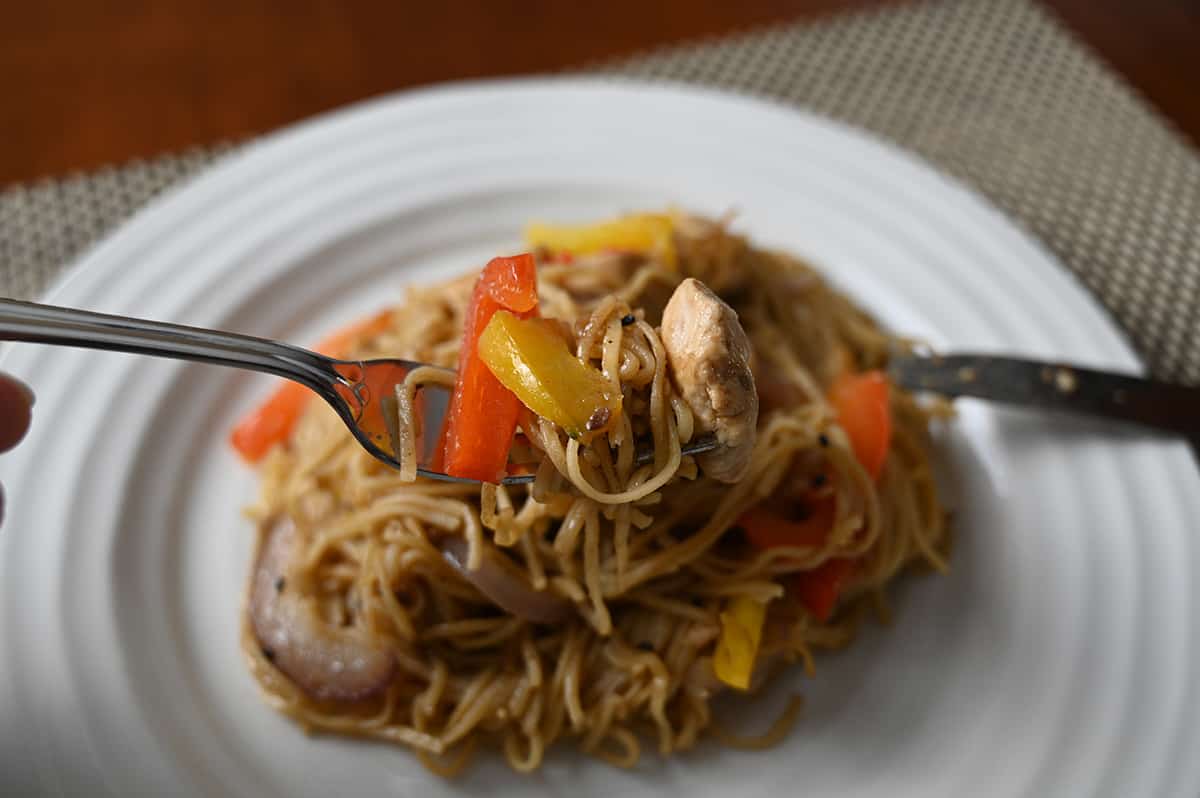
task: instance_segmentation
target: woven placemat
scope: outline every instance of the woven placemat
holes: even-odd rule
[[[1106,306],[1157,376],[1200,383],[1200,159],[1162,118],[1050,16],[1027,0],[939,0],[845,15],[818,22],[786,25],[594,66],[589,72],[714,85],[794,103],[874,132],[914,152],[977,188],[1043,241]],[[195,151],[0,192],[0,292],[13,297],[36,297],[70,259],[169,185],[201,170],[227,151],[227,147]]]

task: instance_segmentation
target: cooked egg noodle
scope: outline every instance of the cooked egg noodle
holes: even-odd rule
[[[585,443],[544,420],[527,420],[522,431],[540,462],[532,486],[484,488],[412,479],[413,474],[388,470],[356,445],[331,411],[314,401],[286,444],[272,451],[261,468],[261,498],[250,511],[265,535],[271,518],[290,517],[298,530],[288,581],[328,625],[348,628],[395,656],[398,673],[383,694],[354,704],[315,701],[285,676],[257,644],[250,621],[243,626],[246,658],[269,703],[309,730],[359,736],[407,746],[432,770],[447,777],[461,771],[481,748],[498,749],[516,771],[536,771],[553,744],[565,740],[618,766],[633,766],[647,741],[662,755],[692,747],[707,733],[730,745],[762,748],[786,736],[799,711],[799,700],[789,703],[766,733],[752,738],[715,727],[709,700],[719,688],[710,668],[722,606],[731,597],[748,596],[770,604],[758,662],[761,675],[798,662],[811,673],[814,651],[845,646],[896,575],[915,563],[945,570],[949,536],[929,461],[931,409],[900,390],[892,390],[893,443],[881,477],[876,483],[855,458],[849,441],[823,397],[847,354],[857,369],[881,367],[896,342],[801,260],[752,248],[722,224],[684,217],[677,228],[678,271],[638,255],[605,253],[565,263],[540,262],[541,315],[567,322],[578,358],[603,372],[623,398],[622,412],[608,431]],[[672,385],[656,323],[671,289],[686,275],[704,279],[734,306],[753,343],[756,374],[768,374],[794,401],[778,406],[764,392],[757,441],[746,477],[732,486],[709,481],[680,447],[701,430]],[[356,342],[355,357],[394,356],[454,367],[472,278],[410,290],[389,332]],[[569,601],[574,611],[563,624],[537,625],[500,610],[445,559],[438,542],[459,535],[470,543],[469,564],[478,565],[484,544],[517,564],[531,589]],[[735,530],[740,515],[762,500],[780,496],[836,498],[835,524],[824,545],[755,549]],[[792,579],[836,557],[853,557],[859,563],[847,597],[827,623],[810,616],[789,588]],[[400,388],[403,451],[413,454],[412,397],[417,384],[438,375],[420,372]],[[653,462],[637,465],[638,447],[653,447]]]

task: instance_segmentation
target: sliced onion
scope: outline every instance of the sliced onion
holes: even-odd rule
[[[439,546],[446,561],[482,593],[502,609],[513,615],[534,623],[549,624],[559,623],[567,618],[573,609],[569,601],[547,590],[540,591],[533,588],[517,568],[490,543],[482,542],[481,566],[475,570],[468,569],[469,542],[460,537],[448,536],[441,539]]]
[[[311,601],[305,600],[297,590],[286,583],[286,569],[297,532],[292,521],[285,519],[271,523],[259,553],[251,594],[250,611],[253,630],[265,656],[309,696],[316,699],[345,702],[361,701],[379,694],[388,687],[395,675],[396,665],[392,653],[374,646],[356,631],[329,625],[319,618]]]

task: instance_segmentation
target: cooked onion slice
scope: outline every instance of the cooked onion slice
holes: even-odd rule
[[[296,533],[294,523],[286,519],[272,523],[259,553],[251,594],[250,614],[255,635],[266,657],[308,695],[314,699],[347,702],[360,701],[379,694],[391,683],[395,673],[395,661],[390,653],[372,645],[354,630],[331,626],[318,617],[312,604],[286,583],[286,570]]]
[[[439,545],[445,559],[482,593],[505,611],[534,623],[551,624],[565,620],[572,610],[571,604],[564,598],[548,590],[540,591],[533,588],[513,563],[489,543],[482,542],[482,560],[479,569],[472,570],[467,567],[469,543],[461,537],[447,536],[440,541]]]

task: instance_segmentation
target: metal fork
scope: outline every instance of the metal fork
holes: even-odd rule
[[[310,388],[332,406],[360,444],[374,457],[397,469],[400,465],[388,420],[395,417],[394,388],[412,370],[426,364],[401,359],[337,360],[296,346],[252,336],[0,298],[0,339],[118,351],[196,361],[264,372],[287,378]],[[1130,375],[1111,374],[1070,365],[984,355],[895,356],[888,367],[891,380],[911,390],[980,398],[1038,408],[1097,416],[1182,434],[1200,448],[1200,388],[1169,384]],[[422,421],[417,450],[417,473],[428,478],[471,483],[477,480],[454,477],[432,468],[449,399],[448,390],[431,384],[420,389],[414,399],[414,412]],[[701,436],[682,447],[685,455],[700,454],[718,446],[712,436]],[[516,473],[503,479],[504,484],[531,483],[533,475]],[[639,465],[653,461],[654,452],[641,450],[636,457]]]
[[[400,359],[338,360],[286,343],[240,334],[0,298],[0,339],[124,352],[193,361],[264,372],[292,380],[305,386],[329,403],[366,451],[392,468],[401,467],[389,430],[388,413],[394,413],[394,388],[412,370],[427,364]],[[422,420],[422,435],[417,447],[417,474],[433,479],[470,483],[478,481],[449,475],[431,468],[450,395],[446,389],[432,385],[419,388],[414,399],[414,411]],[[699,437],[682,448],[685,455],[704,453],[718,445],[711,437]],[[515,474],[502,480],[505,485],[533,482],[532,474]],[[653,461],[653,451],[638,451],[638,464]]]

